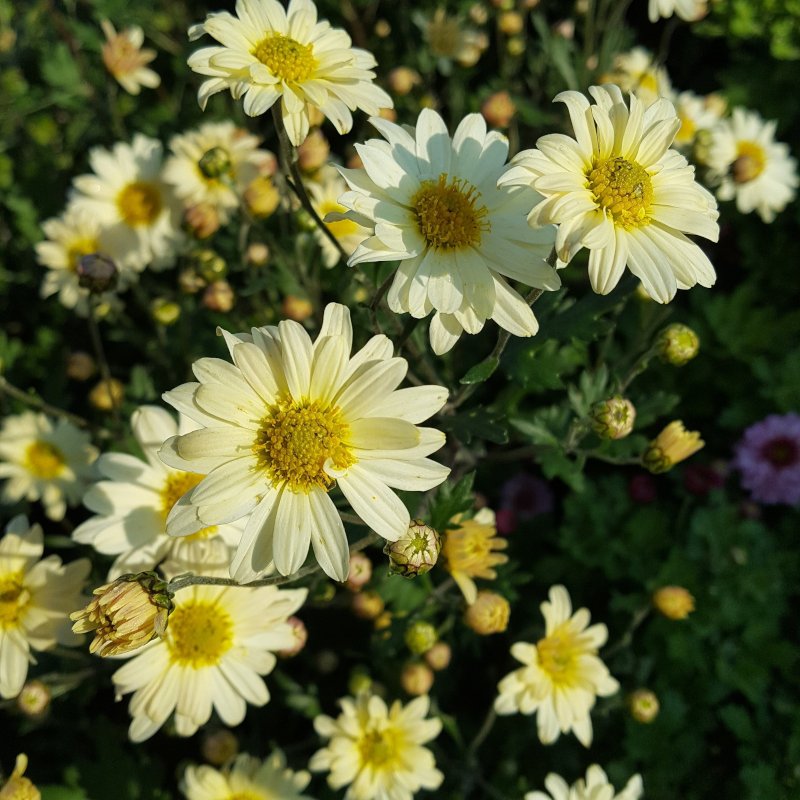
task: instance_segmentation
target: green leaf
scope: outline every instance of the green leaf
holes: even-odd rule
[[[485,382],[495,371],[499,365],[499,361],[495,356],[487,359],[472,367],[460,380],[460,384],[475,384]]]
[[[516,347],[508,360],[504,365],[506,372],[524,388],[533,392],[561,389],[564,385],[562,378],[571,374],[580,366],[586,362],[587,352],[585,343],[578,342],[562,345],[553,338],[544,342],[528,343]]]
[[[569,485],[576,492],[583,492],[586,485],[582,466],[564,454],[561,450],[553,448],[543,448],[541,452],[537,453],[536,458],[547,478],[559,478]]]
[[[449,526],[450,520],[457,514],[463,513],[471,509],[474,503],[473,488],[475,473],[471,471],[456,483],[448,481],[440,486],[432,503],[430,513],[430,525],[440,532],[446,530]]]
[[[53,785],[42,785],[37,787],[40,791],[42,800],[88,800],[87,796],[81,788],[75,787],[69,787]]]
[[[465,444],[470,444],[474,438],[486,440],[498,444],[504,444],[508,442],[508,430],[504,415],[498,412],[492,412],[481,405],[468,411],[442,420],[440,427],[454,435]]]

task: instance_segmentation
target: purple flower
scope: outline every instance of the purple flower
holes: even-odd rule
[[[500,511],[509,512],[509,522],[524,521],[553,510],[553,494],[547,483],[542,479],[526,473],[518,473],[504,484],[501,491]]]
[[[748,428],[737,445],[733,464],[742,473],[742,485],[751,492],[752,499],[765,504],[780,503],[794,505],[800,503],[800,415],[792,413],[784,415],[773,414]]]

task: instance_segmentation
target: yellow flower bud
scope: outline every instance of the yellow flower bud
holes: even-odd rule
[[[478,592],[475,602],[467,606],[464,617],[465,623],[476,633],[480,635],[489,635],[506,631],[510,614],[510,605],[506,599],[497,593],[483,590]]]
[[[525,51],[526,47],[525,38],[518,36],[516,36],[509,39],[506,45],[506,49],[509,54],[514,57],[521,56]]]
[[[201,752],[206,761],[215,766],[222,766],[233,759],[239,753],[239,743],[237,738],[230,730],[224,729],[220,729],[205,735],[201,744]]]
[[[181,312],[180,306],[176,303],[163,298],[156,298],[151,304],[151,313],[154,320],[160,324],[166,326],[172,325],[179,319]]]
[[[438,671],[446,669],[450,663],[452,655],[452,651],[449,645],[444,642],[440,641],[435,644],[424,654],[424,658],[427,663],[433,670]]]
[[[417,71],[405,66],[399,66],[390,71],[387,78],[388,84],[391,90],[397,95],[404,96],[410,93],[414,88],[422,82],[422,78]]]
[[[352,608],[355,615],[363,619],[374,620],[378,618],[384,611],[384,601],[375,591],[363,591],[354,595],[352,599]]]
[[[254,242],[249,245],[246,252],[246,261],[253,266],[259,267],[268,264],[270,253],[269,247],[265,243],[259,242]]]
[[[28,764],[28,760],[25,754],[17,755],[15,767],[11,775],[5,784],[0,790],[0,800],[40,800],[41,795],[36,786],[27,778],[23,776]]]
[[[508,127],[516,112],[516,107],[511,98],[508,92],[504,90],[493,94],[486,98],[481,107],[481,112],[488,124],[495,127],[504,128]]]
[[[652,597],[653,606],[663,615],[672,620],[683,620],[696,608],[694,598],[685,588],[678,586],[666,586],[655,591]]]
[[[272,215],[277,209],[280,203],[280,194],[269,176],[259,176],[249,184],[244,193],[244,199],[248,209],[253,216],[260,218],[266,218]]]
[[[629,400],[617,395],[606,400],[596,403],[592,408],[590,416],[593,431],[602,438],[614,440],[623,438],[629,435],[633,429],[636,413],[635,408]]]
[[[26,682],[16,700],[17,707],[21,713],[30,718],[37,718],[43,716],[49,708],[52,697],[51,691],[47,685],[40,680],[33,679]]]
[[[118,379],[112,378],[107,381],[103,379],[97,383],[90,392],[88,398],[91,405],[96,409],[103,411],[109,411],[121,405],[124,394],[124,386]]]
[[[638,722],[645,724],[649,724],[655,719],[659,712],[660,706],[657,696],[651,691],[647,689],[638,689],[632,693],[628,698],[628,705],[632,718]]]
[[[313,306],[310,300],[306,298],[293,295],[288,295],[283,299],[281,310],[284,317],[298,322],[302,322],[309,318],[313,312]]]
[[[699,432],[687,431],[681,421],[673,421],[663,429],[656,439],[650,442],[642,457],[643,464],[651,473],[656,474],[666,472],[676,464],[686,459],[704,447],[704,442],[700,437]]]
[[[395,542],[387,542],[383,552],[390,557],[390,572],[408,577],[413,577],[427,573],[436,564],[442,545],[441,539],[436,531],[420,520],[412,520],[406,533]]]
[[[524,19],[521,14],[515,11],[504,11],[498,17],[498,28],[505,36],[514,36],[521,33],[524,28]]]
[[[94,590],[94,599],[84,608],[69,615],[74,622],[72,630],[79,634],[94,631],[95,637],[90,646],[90,651],[104,657],[129,652],[142,646],[165,632],[169,615],[173,609],[172,596],[165,581],[161,580],[155,572],[143,572],[136,574],[127,574]]]
[[[405,692],[413,696],[419,696],[428,694],[434,682],[434,674],[430,667],[423,663],[418,662],[414,662],[406,665],[401,673],[400,680],[401,685]]]
[[[421,655],[428,651],[436,642],[438,638],[438,634],[435,626],[428,622],[422,621],[418,621],[411,624],[407,629],[405,633],[405,642],[411,652],[416,655]]]
[[[375,34],[380,38],[387,38],[391,33],[391,26],[387,20],[383,19],[378,19],[375,24],[374,29]]]
[[[357,695],[363,692],[369,692],[373,686],[373,681],[369,674],[361,669],[355,669],[351,675],[348,682],[348,690],[351,695]]]
[[[235,303],[235,294],[233,289],[227,281],[223,280],[217,280],[212,283],[205,289],[202,300],[203,305],[209,310],[221,313],[227,313],[232,309]]]
[[[187,230],[197,239],[204,239],[213,235],[220,227],[221,222],[218,210],[214,206],[209,203],[198,203],[187,208],[184,213],[184,222]]]
[[[391,627],[393,616],[391,612],[384,610],[374,621],[373,626],[376,631],[384,631]]]
[[[657,345],[658,351],[662,360],[674,366],[683,366],[698,355],[700,342],[696,333],[688,326],[678,323],[674,323],[663,329],[658,336]]]

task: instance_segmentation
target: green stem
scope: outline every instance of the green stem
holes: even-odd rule
[[[32,408],[36,409],[52,416],[63,418],[82,428],[90,428],[91,426],[89,422],[83,418],[72,413],[51,405],[40,398],[29,394],[8,382],[6,378],[0,375],[0,393],[4,393],[16,399]]]
[[[109,366],[105,354],[96,317],[97,299],[93,294],[89,296],[89,307],[88,320],[90,335],[103,382],[107,392],[111,406],[114,421],[118,424],[120,423],[119,407],[113,396],[111,388],[111,376]]]
[[[636,611],[628,627],[619,641],[612,645],[604,651],[603,656],[604,660],[606,660],[617,652],[630,646],[632,642],[634,633],[641,625],[649,615],[651,611],[651,607],[649,603],[643,607]]]

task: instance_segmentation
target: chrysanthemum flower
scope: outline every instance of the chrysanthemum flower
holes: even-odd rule
[[[716,193],[720,200],[735,200],[737,208],[741,213],[757,212],[763,221],[769,222],[793,200],[798,186],[797,161],[790,156],[787,144],[774,141],[777,121],[764,121],[757,112],[735,108],[730,119],[722,120],[712,131],[705,157],[712,181],[719,183]]]
[[[719,122],[722,108],[720,104],[712,102],[689,91],[684,91],[677,95],[674,102],[676,109],[677,116],[681,124],[675,136],[674,142],[675,148],[688,149],[693,145],[699,132],[709,131]]]
[[[304,603],[306,590],[280,590],[271,586],[250,589],[237,587],[199,585],[181,589],[174,597],[175,608],[171,614],[163,638],[157,639],[132,654],[132,660],[114,673],[113,680],[118,696],[133,692],[129,710],[133,718],[129,730],[130,740],[138,742],[151,737],[173,713],[177,735],[190,736],[209,720],[213,707],[225,725],[236,726],[244,720],[247,703],[261,707],[269,701],[269,692],[261,676],[271,672],[276,662],[275,652],[292,645],[295,637],[286,619]]]
[[[0,800],[40,800],[41,795],[38,789],[31,780],[24,776],[28,763],[27,755],[21,753],[16,756],[15,768],[8,779],[0,789]]]
[[[175,194],[187,205],[209,204],[219,212],[220,221],[224,223],[239,206],[245,189],[260,174],[273,174],[276,168],[275,154],[258,148],[260,140],[229,121],[205,123],[196,129],[172,137],[169,144],[171,154],[166,161],[163,174],[164,180],[173,186]]]
[[[156,51],[142,47],[144,40],[143,30],[138,26],[131,26],[118,34],[110,21],[102,19],[101,26],[107,40],[102,47],[102,56],[105,66],[111,74],[130,95],[138,95],[142,87],[155,88],[161,84],[160,76],[153,70],[145,66],[155,59]]]
[[[352,220],[370,228],[373,235],[362,243],[348,261],[349,265],[379,261],[401,261],[387,298],[390,308],[397,313],[409,312],[418,319],[435,312],[430,328],[431,345],[438,355],[451,349],[463,331],[478,333],[489,318],[516,336],[533,336],[539,328],[531,309],[518,293],[507,284],[506,277],[543,289],[558,289],[561,281],[545,260],[551,252],[555,231],[549,226],[526,229],[525,218],[530,208],[542,198],[528,186],[497,186],[497,182],[505,173],[509,142],[501,133],[487,132],[483,116],[470,113],[460,124],[451,140],[443,119],[432,109],[421,110],[416,129],[411,130],[378,118],[369,120],[387,141],[371,140],[356,147],[365,169],[341,170],[351,190],[340,198]]]
[[[670,79],[664,67],[655,63],[652,54],[643,47],[635,47],[629,51],[616,55],[613,61],[612,70],[598,78],[601,84],[615,84],[624,92],[634,94],[647,108],[662,97],[670,97],[673,93]]]
[[[781,504],[795,505],[800,504],[800,414],[791,413],[783,415],[772,414],[747,429],[736,447],[734,465],[741,473],[742,485],[751,492],[753,500],[767,504]]]
[[[581,608],[573,614],[569,594],[562,585],[550,588],[549,599],[540,606],[546,625],[545,636],[536,643],[516,642],[511,649],[512,656],[525,665],[503,678],[499,683],[495,709],[500,714],[520,713],[529,715],[537,712],[537,728],[540,741],[545,744],[553,743],[561,733],[574,732],[580,742],[587,747],[591,744],[593,734],[590,713],[598,696],[610,696],[618,691],[619,685],[596,654],[607,639],[607,627],[603,624],[589,626],[590,616],[588,609]]]
[[[708,0],[649,0],[648,15],[651,23],[655,23],[660,18],[669,18],[674,14],[684,21],[691,22],[701,19],[708,12]]]
[[[70,208],[80,209],[95,219],[105,230],[105,237],[115,254],[119,254],[119,267],[139,272],[148,266],[160,270],[173,264],[181,237],[179,229],[180,206],[171,188],[162,179],[162,147],[160,142],[137,133],[130,144],[119,142],[110,150],[95,148],[89,152],[89,161],[94,173],[76,177],[73,182],[75,190],[70,200]]]
[[[178,499],[202,480],[205,475],[169,468],[158,458],[157,451],[166,441],[180,432],[195,430],[199,426],[181,415],[180,426],[168,412],[155,406],[143,406],[132,413],[131,422],[134,437],[145,455],[145,460],[123,453],[104,453],[97,460],[97,471],[105,478],[92,486],[85,494],[82,502],[96,514],[77,527],[73,533],[75,541],[93,546],[100,553],[117,556],[107,575],[111,581],[125,573],[136,573],[152,569],[166,558],[182,563],[186,571],[210,568],[227,568],[235,546],[241,537],[244,525],[233,523],[202,527],[189,537],[178,539],[166,535],[166,519]]]
[[[450,74],[453,60],[463,67],[474,66],[488,46],[489,40],[485,33],[467,26],[459,17],[448,15],[445,8],[439,7],[429,19],[421,14],[414,18],[420,26],[431,54],[437,59],[442,74]]]
[[[530,792],[525,795],[525,800],[639,800],[643,793],[643,786],[641,776],[637,774],[632,777],[621,792],[617,793],[603,769],[598,765],[591,765],[587,771],[585,781],[582,777],[570,787],[562,777],[554,773],[548,774],[545,780],[545,785],[549,794],[538,791]]]
[[[0,496],[4,502],[13,503],[24,498],[29,501],[41,500],[48,518],[60,521],[64,516],[67,504],[74,505],[78,503],[91,476],[91,465],[97,457],[97,449],[90,444],[90,436],[62,418],[53,422],[44,415],[28,411],[6,418],[0,431],[0,479],[7,479]]]
[[[24,685],[29,663],[35,663],[31,651],[46,651],[58,645],[77,645],[81,639],[72,633],[69,612],[81,604],[81,590],[90,568],[90,561],[82,558],[64,566],[58,556],[53,555],[43,559],[43,532],[39,525],[30,526],[26,518],[20,515],[10,521],[0,542],[0,697],[9,698],[17,696]]]
[[[701,437],[699,432],[686,430],[682,422],[677,420],[668,424],[648,445],[642,456],[642,462],[649,471],[655,474],[663,473],[669,470],[676,464],[685,460],[701,449],[705,444]]]
[[[446,563],[446,567],[461,590],[468,604],[474,603],[478,593],[474,578],[493,580],[498,576],[494,567],[507,562],[509,557],[499,552],[508,546],[507,540],[497,536],[495,514],[490,508],[482,508],[470,519],[454,518],[455,527],[445,533],[443,553]]]
[[[604,295],[613,290],[627,266],[641,281],[649,296],[662,303],[670,302],[678,288],[685,289],[695,285],[712,286],[717,276],[705,253],[684,234],[696,234],[716,242],[719,233],[717,205],[712,195],[694,180],[694,171],[683,156],[669,147],[680,125],[671,102],[663,98],[646,109],[634,95],[628,107],[618,86],[590,87],[595,106],[579,92],[569,91],[559,94],[554,100],[566,103],[577,139],[556,133],[539,138],[536,149],[522,152],[512,162],[517,166],[501,179],[502,184],[530,184],[546,198],[532,210],[528,220],[534,225],[557,223],[556,247],[560,260],[567,264],[582,247],[589,248],[589,274],[594,291]]]
[[[205,22],[190,27],[189,38],[195,40],[208,33],[222,45],[207,47],[193,53],[187,62],[195,72],[210,77],[199,88],[198,100],[202,109],[213,94],[229,89],[235,99],[244,96],[243,109],[250,116],[262,115],[280,99],[282,118],[291,142],[296,146],[302,143],[310,127],[309,108],[319,109],[343,135],[350,130],[353,122],[351,111],[360,109],[372,114],[393,106],[391,98],[374,83],[376,60],[366,51],[351,47],[351,40],[345,31],[331,27],[327,21],[318,21],[316,6],[309,0],[291,0],[287,10],[276,0],[238,0],[235,16],[227,12],[209,14]]]
[[[186,770],[182,784],[182,792],[188,800],[312,800],[303,791],[309,784],[311,777],[307,771],[293,771],[287,767],[285,756],[278,750],[264,761],[242,753],[223,772],[208,766],[189,766]]]
[[[225,335],[234,364],[211,358],[200,359],[192,366],[199,383],[187,383],[164,395],[165,400],[198,422],[203,429],[170,439],[159,452],[163,460],[175,468],[204,471],[209,475],[181,499],[167,519],[167,533],[178,536],[195,532],[198,518],[206,526],[247,517],[247,525],[230,571],[240,581],[261,573],[273,559],[280,574],[292,574],[302,566],[310,546],[326,574],[342,582],[347,576],[349,559],[347,538],[340,515],[328,492],[336,485],[362,520],[385,539],[395,540],[407,531],[411,515],[393,490],[424,491],[442,482],[450,470],[426,457],[443,445],[445,436],[436,429],[416,427],[443,406],[448,392],[442,387],[430,386],[396,389],[408,370],[405,359],[392,357],[392,344],[385,336],[375,336],[351,358],[352,330],[348,308],[332,303],[325,308],[323,326],[314,344],[301,324],[285,320],[276,327],[252,328],[252,334]]]
[[[338,701],[343,711],[337,719],[319,715],[313,722],[318,735],[331,740],[326,747],[314,754],[309,764],[311,771],[329,771],[328,784],[334,790],[348,786],[343,800],[409,800],[422,788],[434,791],[442,784],[443,774],[436,768],[433,754],[423,745],[437,737],[442,727],[440,719],[425,719],[431,705],[428,696],[418,697],[405,706],[396,700],[389,709],[381,697],[361,694],[354,698],[347,697]]]

